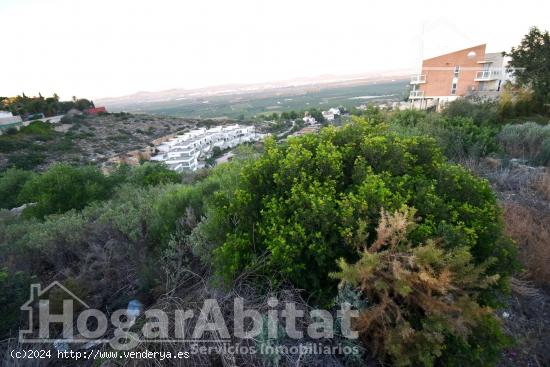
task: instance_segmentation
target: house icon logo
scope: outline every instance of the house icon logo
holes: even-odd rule
[[[74,312],[76,308],[83,309],[90,309],[90,306],[59,282],[55,280],[44,288],[38,283],[30,285],[30,297],[20,308],[21,312],[26,312],[28,317],[28,328],[19,331],[19,341],[23,343],[34,343],[53,342],[59,340],[50,334],[51,325],[62,325],[62,331],[63,339],[69,340],[73,338],[73,328]],[[53,313],[50,309],[50,299],[48,298],[53,292],[62,303],[62,313]]]

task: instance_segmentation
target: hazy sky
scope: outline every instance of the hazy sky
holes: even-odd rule
[[[518,43],[532,25],[550,29],[550,2],[525,0],[520,2],[490,1],[380,1],[230,0],[150,0],[0,0],[0,95],[51,93],[55,91],[64,98],[75,96],[95,98],[174,88],[191,88],[229,83],[250,83],[329,74],[349,74],[398,69],[411,69],[420,64],[422,27],[424,23],[424,57],[487,42],[489,51],[503,51]]]

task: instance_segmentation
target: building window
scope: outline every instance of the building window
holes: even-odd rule
[[[457,83],[453,82],[452,85],[451,91],[451,95],[456,95],[457,85]]]
[[[460,72],[460,66],[455,66],[454,73],[454,77],[458,77]]]

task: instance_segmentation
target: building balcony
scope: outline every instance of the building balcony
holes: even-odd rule
[[[489,81],[498,79],[500,76],[500,72],[498,72],[494,70],[485,70],[481,71],[477,71],[474,81]]]
[[[409,99],[415,99],[424,98],[424,91],[418,90],[414,91],[411,91],[409,97]]]
[[[426,83],[426,75],[422,74],[418,74],[416,75],[412,75],[411,77],[410,84],[421,84]]]

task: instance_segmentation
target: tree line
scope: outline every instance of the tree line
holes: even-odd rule
[[[83,98],[72,97],[72,100],[66,101],[61,101],[59,96],[55,93],[50,97],[43,97],[39,92],[39,96],[31,97],[27,96],[24,94],[13,97],[0,97],[0,109],[8,111],[15,115],[24,118],[30,115],[42,113],[47,117],[59,115],[67,113],[70,109],[76,109],[82,111],[86,109],[95,107],[93,101]]]

